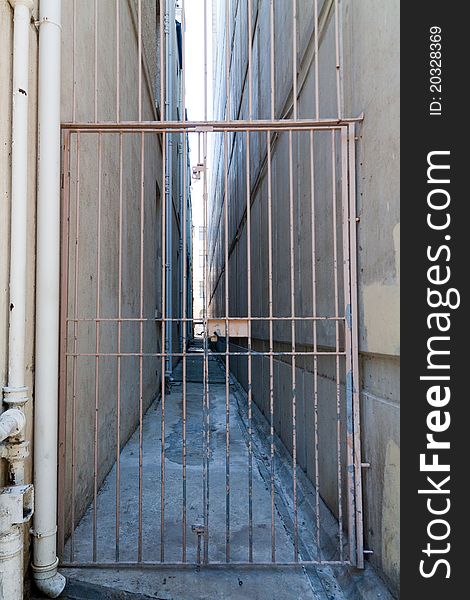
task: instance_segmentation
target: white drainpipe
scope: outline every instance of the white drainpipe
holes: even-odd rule
[[[9,407],[0,416],[0,457],[8,462],[8,486],[0,489],[0,598],[11,600],[21,600],[23,596],[23,524],[30,519],[33,508],[32,485],[24,485],[24,461],[28,454],[28,442],[23,438],[26,419],[23,409],[28,399],[25,376],[25,348],[27,252],[28,150],[28,117],[29,39],[31,12],[33,7],[33,0],[9,0],[14,12],[12,107],[12,159],[10,257],[8,367],[8,384],[4,389],[3,402]]]
[[[57,572],[56,537],[57,476],[59,343],[60,229],[60,61],[61,50],[60,0],[40,0],[39,31],[38,120],[38,155],[36,321],[35,417],[34,422],[34,480],[35,492],[33,575],[37,587],[48,597],[55,598],[61,593],[65,585],[65,578]]]
[[[170,354],[174,351],[172,338],[173,328],[173,286],[172,269],[173,265],[173,198],[173,145],[172,136],[169,132],[166,137],[166,164],[165,168],[166,178],[165,184],[166,202],[166,318],[166,332],[165,336],[167,357],[166,366],[166,377],[170,380],[173,368],[173,358]],[[168,121],[173,119],[173,80],[174,74],[173,51],[173,30],[175,26],[174,11],[174,0],[166,0],[165,28],[166,82],[165,117]]]

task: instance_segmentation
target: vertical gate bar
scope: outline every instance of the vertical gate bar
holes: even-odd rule
[[[335,22],[335,50],[336,72],[336,84],[337,106],[337,113],[338,119],[342,119],[342,113],[341,90],[341,70],[340,47],[340,41],[339,18],[339,13],[338,0],[334,0]]]
[[[250,134],[247,130],[246,135],[246,203],[247,251],[247,298],[248,344],[247,368],[248,372],[248,437],[248,468],[249,530],[249,562],[253,562],[253,448],[252,433],[253,429],[252,420],[252,348],[251,329],[252,323],[251,319],[252,315],[251,286],[251,193],[250,170]]]
[[[210,490],[209,483],[210,439],[209,384],[208,351],[208,296],[209,292],[208,271],[208,212],[207,173],[207,132],[203,132],[203,161],[204,165],[203,176],[203,202],[204,224],[204,308],[203,313],[204,317],[204,354],[203,395],[204,441],[203,493],[204,497],[204,564],[208,564],[209,546],[209,495]],[[207,79],[207,41],[205,37],[205,57],[206,79]],[[207,1],[205,0],[205,33],[207,33],[206,29],[207,13]],[[207,80],[206,80],[205,89],[207,94]],[[207,109],[207,97],[206,101],[205,112]]]
[[[296,120],[298,116],[297,99],[297,30],[297,0],[292,0],[292,92],[293,114],[293,119]]]
[[[341,409],[340,386],[339,359],[339,323],[338,319],[339,313],[338,284],[337,234],[337,219],[336,168],[336,131],[332,129],[331,136],[332,185],[333,241],[334,292],[335,328],[335,358],[336,404],[337,469],[338,503],[339,550],[340,560],[343,561],[343,525],[342,502],[342,480],[341,457]]]
[[[231,550],[230,533],[230,365],[229,350],[230,346],[229,323],[228,319],[229,315],[229,265],[228,238],[229,234],[228,225],[228,207],[229,199],[228,176],[228,153],[229,149],[228,140],[228,132],[224,132],[224,183],[225,199],[224,212],[225,232],[224,247],[225,269],[224,278],[225,276],[225,338],[226,342],[225,353],[225,389],[226,395],[225,399],[226,407],[225,439],[226,453],[225,459],[226,467],[226,477],[225,536],[226,562],[230,561]],[[230,119],[231,108],[230,71],[231,38],[230,33],[230,4],[229,0],[225,0],[225,44],[226,96],[227,100],[226,109],[226,120]]]
[[[58,471],[59,489],[64,490],[66,485],[66,435],[67,413],[67,357],[68,299],[68,284],[70,237],[70,132],[65,130],[63,141],[63,179],[61,203],[61,285],[60,308],[60,372],[59,379],[60,383],[59,396],[59,467]],[[58,520],[58,555],[63,558],[65,535],[64,531],[65,517],[64,494],[58,494],[57,502]]]
[[[230,113],[231,109],[230,100],[230,55],[231,49],[230,26],[230,0],[225,0],[225,59],[226,93],[226,112],[225,116],[226,120],[230,120]]]
[[[342,213],[343,268],[344,305],[345,317],[345,360],[346,366],[345,370],[346,382],[346,417],[347,483],[348,517],[348,532],[350,560],[352,564],[356,564],[355,527],[355,516],[354,457],[353,423],[352,404],[352,369],[351,346],[351,308],[350,285],[349,209],[348,180],[348,130],[344,126],[341,130],[341,177],[342,189],[341,193]]]
[[[317,120],[320,118],[319,95],[319,29],[318,6],[318,0],[313,0],[314,6],[314,41],[315,59],[314,63],[315,85],[315,117]]]
[[[164,0],[159,0],[160,12],[159,21],[160,21],[159,25],[160,45],[160,109],[160,120],[163,121],[165,120],[165,88],[166,84],[165,80],[166,74],[164,58],[165,54],[164,45],[164,22],[165,18],[164,9]]]
[[[122,311],[122,253],[123,213],[123,135],[121,131],[119,134],[119,223],[118,246],[118,329],[117,350],[118,354],[117,359],[117,381],[116,436],[116,505],[115,526],[116,530],[115,543],[115,559],[118,563],[120,552],[120,474],[120,448],[121,442],[120,438],[121,418],[121,357]]]
[[[144,196],[145,166],[145,133],[141,131],[140,140],[140,158],[141,162],[140,177],[140,304],[139,315],[140,319],[139,326],[139,456],[138,515],[138,562],[142,561],[143,531],[143,323],[144,301],[144,217],[145,213]]]
[[[271,141],[271,132],[267,130],[267,165],[268,187],[268,293],[269,327],[269,396],[270,416],[269,420],[270,426],[270,470],[271,504],[271,561],[275,563],[276,557],[275,528],[275,476],[274,453],[274,395],[273,384],[274,380],[273,347],[273,270],[272,227],[272,186]]]
[[[356,544],[357,568],[364,568],[363,527],[362,496],[362,475],[361,464],[362,460],[361,447],[359,375],[359,351],[357,321],[358,310],[357,291],[357,270],[356,193],[356,183],[355,178],[356,170],[355,141],[355,128],[352,123],[349,127],[349,206],[350,249],[351,305],[352,324],[351,328],[352,332],[353,398],[354,442],[356,522]]]
[[[98,122],[98,0],[94,0],[94,123]]]
[[[97,505],[98,483],[99,451],[98,447],[99,439],[99,397],[100,355],[100,295],[101,273],[101,205],[102,183],[102,134],[98,133],[98,190],[97,213],[97,249],[96,268],[97,272],[96,279],[96,313],[95,334],[95,348],[96,352],[95,365],[95,407],[94,430],[94,475],[93,498],[93,562],[97,561]]]
[[[311,241],[312,245],[311,249],[312,259],[312,315],[314,318],[312,323],[313,331],[313,349],[314,353],[313,362],[313,393],[314,415],[314,434],[315,438],[314,451],[315,479],[315,506],[316,528],[316,540],[318,559],[321,563],[320,514],[320,485],[319,462],[319,439],[318,416],[318,358],[316,354],[318,350],[317,345],[317,292],[316,269],[316,241],[315,228],[316,224],[315,207],[315,181],[314,158],[314,131],[310,130],[310,184],[311,188],[310,192],[311,200]]]
[[[76,0],[73,0],[72,5],[72,122],[76,122]]]
[[[226,552],[226,562],[230,562],[230,555],[231,551],[230,544],[230,374],[229,341],[230,336],[229,325],[229,248],[228,239],[229,235],[228,224],[228,208],[229,198],[228,175],[228,132],[224,131],[224,180],[225,202],[224,211],[225,233],[224,247],[225,263],[225,317],[225,333],[226,337],[225,360],[226,424],[225,422],[226,466],[226,530],[225,534]]]
[[[275,40],[274,17],[274,0],[270,0],[270,97],[271,115],[271,119],[274,120],[275,116],[275,57],[274,52]]]
[[[253,118],[253,107],[252,98],[253,94],[252,67],[252,42],[253,38],[252,23],[252,0],[248,0],[248,119],[251,121]],[[247,143],[249,139],[249,134],[247,131]]]
[[[290,241],[290,273],[291,303],[291,349],[292,353],[291,366],[292,390],[292,466],[293,488],[294,532],[294,561],[298,562],[298,522],[297,499],[297,447],[296,424],[296,358],[295,303],[295,279],[294,256],[294,194],[293,171],[292,129],[289,132],[289,219]]]
[[[207,121],[208,119],[208,43],[207,39],[208,35],[207,20],[208,15],[207,6],[207,0],[204,0],[204,27],[203,31],[204,39],[204,120]]]
[[[74,316],[73,333],[73,351],[72,376],[72,437],[71,435],[72,455],[71,459],[72,465],[72,471],[71,494],[72,498],[71,509],[70,561],[74,563],[75,522],[75,479],[76,457],[76,404],[77,382],[78,320],[78,290],[80,237],[79,239],[80,219],[80,132],[77,132],[76,143],[76,153],[75,216],[75,244],[74,267],[74,300],[73,312]]]
[[[275,458],[274,447],[274,369],[273,346],[273,263],[272,232],[272,177],[271,142],[271,132],[267,130],[267,145],[268,201],[268,282],[269,326],[269,394],[270,416],[269,420],[270,424],[270,475],[271,509],[271,561],[275,563],[276,557],[275,507],[275,466],[274,462]],[[275,31],[274,8],[274,0],[270,0],[270,105],[271,119],[275,120]]]
[[[186,385],[187,361],[186,353],[187,345],[187,257],[187,154],[188,150],[187,145],[187,132],[183,132],[183,148],[182,159],[183,181],[183,216],[182,220],[183,236],[183,247],[182,252],[183,270],[182,317],[183,315],[182,330],[183,345],[182,350],[182,476],[183,480],[182,493],[183,498],[182,515],[182,563],[186,562],[187,548],[187,502],[186,457],[187,452],[186,441],[187,402],[186,395],[187,390]],[[185,42],[185,1],[182,0],[181,26],[182,34],[182,75],[181,82],[182,112],[182,121],[186,121],[185,92],[185,71],[186,67],[185,54],[186,45]]]
[[[140,122],[142,119],[142,0],[138,0],[138,121]]]
[[[166,210],[166,135],[165,130],[162,134],[162,183],[165,188],[161,204],[162,216],[162,251],[161,300],[162,311],[161,330],[162,341],[161,346],[161,451],[161,465],[160,482],[161,488],[160,493],[161,497],[160,516],[160,562],[164,563],[164,556],[165,500],[165,399],[165,390],[166,342],[165,336],[166,326],[166,263],[166,223],[167,219]]]
[[[116,22],[116,122],[119,123],[120,121],[120,0],[116,0],[116,7],[115,5],[116,12],[115,16]]]

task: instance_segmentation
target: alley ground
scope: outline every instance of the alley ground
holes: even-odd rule
[[[197,537],[190,526],[203,523],[202,471],[203,457],[202,429],[203,355],[198,348],[193,348],[187,359],[186,429],[187,443],[186,475],[187,479],[187,561],[193,564],[182,567],[132,568],[78,568],[62,570],[69,580],[67,595],[71,598],[157,598],[161,600],[243,599],[258,600],[304,599],[337,600],[364,598],[387,600],[391,597],[373,571],[368,568],[363,572],[333,566],[194,566],[197,560]],[[224,365],[209,354],[210,410],[210,463],[209,562],[225,562],[226,494],[226,394]],[[249,541],[248,528],[248,428],[245,396],[238,383],[230,376],[230,557],[232,561],[248,562]],[[182,363],[175,370],[172,386],[165,405],[165,562],[181,562],[182,534]],[[143,420],[142,561],[160,561],[161,402],[157,400],[149,409]],[[265,419],[254,406],[253,457],[253,561],[269,562],[271,558],[271,501],[268,428]],[[139,503],[138,493],[139,432],[137,430],[121,452],[120,533],[120,562],[132,562],[137,560]],[[279,563],[292,562],[294,554],[292,521],[291,464],[287,450],[276,439],[275,523],[276,559]],[[96,558],[103,563],[115,559],[116,466],[107,477],[98,495]],[[302,560],[318,560],[315,539],[313,505],[314,489],[299,469],[299,549]],[[74,561],[92,562],[93,511],[91,506],[74,533]],[[337,524],[326,507],[322,506],[324,559],[334,560],[337,549]],[[70,541],[64,555],[70,552]]]

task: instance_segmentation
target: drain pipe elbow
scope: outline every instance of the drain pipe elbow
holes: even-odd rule
[[[64,589],[66,584],[66,578],[58,572],[57,568],[58,566],[58,559],[52,565],[45,567],[40,567],[32,566],[33,576],[34,582],[37,589],[48,598],[58,598]]]
[[[26,424],[26,418],[24,412],[17,408],[13,408],[5,411],[0,415],[0,443],[6,440],[7,438],[18,435],[24,428]]]

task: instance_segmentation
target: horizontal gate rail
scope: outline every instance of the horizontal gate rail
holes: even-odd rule
[[[263,120],[244,120],[228,121],[224,120],[208,121],[127,121],[113,122],[109,121],[97,122],[66,122],[61,124],[62,130],[66,131],[99,133],[104,131],[125,132],[139,132],[143,131],[162,132],[171,132],[175,133],[187,131],[197,133],[229,132],[244,131],[255,131],[259,130],[266,131],[274,130],[285,131],[290,131],[324,129],[339,129],[349,124],[363,121],[363,114],[355,118],[339,119],[319,119],[315,120],[303,119]]]

